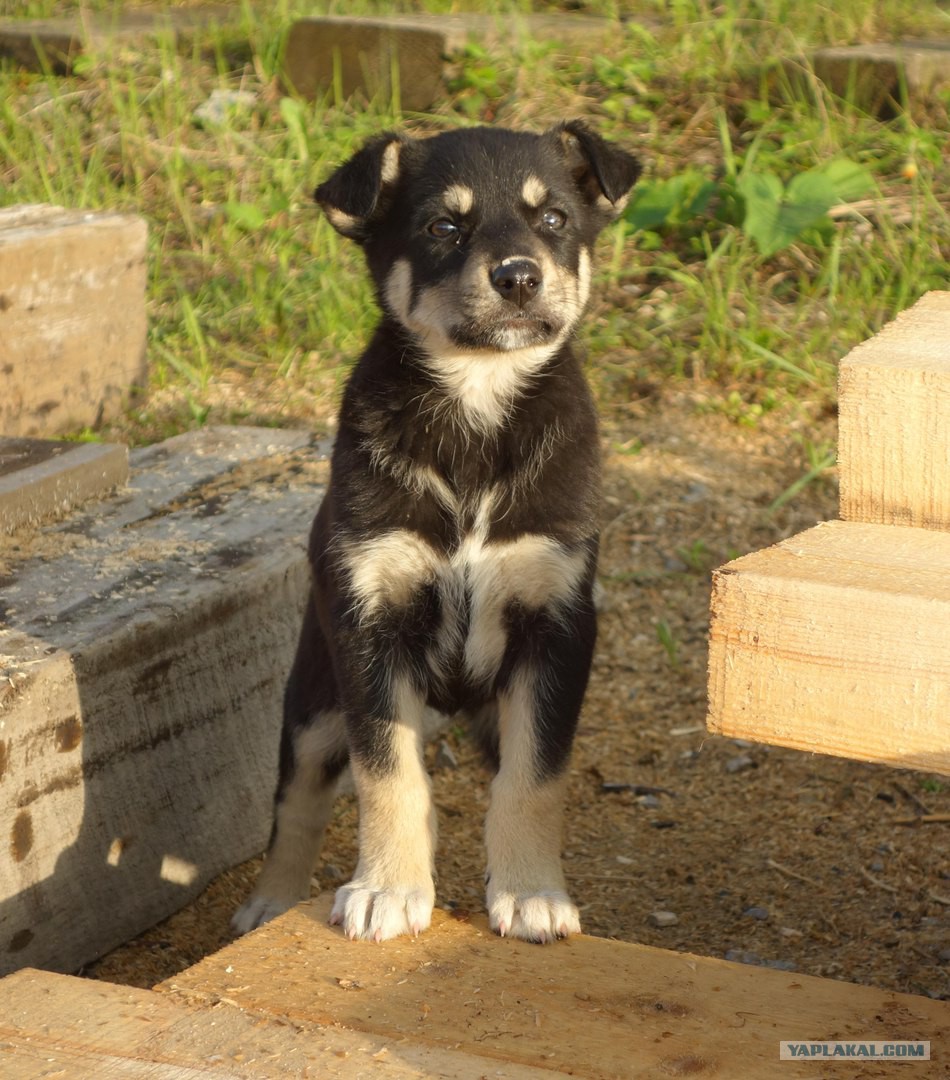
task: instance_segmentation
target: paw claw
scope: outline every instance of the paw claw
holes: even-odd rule
[[[536,943],[545,944],[580,931],[578,911],[566,893],[560,890],[539,890],[535,892],[495,889],[489,886],[488,903],[490,924],[501,937],[509,936]]]
[[[366,884],[359,880],[340,888],[337,892],[330,923],[343,925],[345,934],[350,940],[365,939],[378,943],[402,935],[417,936],[430,925],[435,893],[430,883],[421,883],[415,887],[388,888]]]

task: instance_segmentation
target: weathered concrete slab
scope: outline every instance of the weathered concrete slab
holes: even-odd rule
[[[0,430],[6,436],[45,436],[78,427],[93,426],[117,412],[130,387],[146,383],[145,338],[146,222],[136,215],[66,210],[58,207],[29,205],[0,209]]]
[[[496,16],[467,13],[451,15],[392,15],[382,19],[335,16],[302,18],[290,28],[285,55],[285,79],[295,91],[310,99],[338,88],[345,98],[358,91],[370,98],[378,96],[388,99],[394,93],[393,72],[398,71],[399,99],[404,110],[423,111],[430,108],[443,91],[443,60],[462,49],[470,39],[485,45],[497,45],[524,36],[534,40],[556,40],[577,46],[581,41],[593,49],[618,32],[619,24],[602,18],[573,14]]]
[[[188,8],[165,8],[161,10],[135,10],[103,15],[84,11],[75,15],[46,19],[0,19],[0,57],[11,59],[28,70],[50,70],[58,74],[69,73],[77,56],[124,44],[142,43],[151,38],[169,38],[178,43],[204,28],[240,20],[241,6],[222,4]]]
[[[825,48],[816,51],[811,58],[814,74],[833,93],[848,100],[873,115],[893,115],[902,98],[902,83],[910,100],[926,97],[940,86],[950,84],[950,41],[906,41],[892,44],[865,44]]]
[[[93,498],[102,498],[128,479],[128,453],[126,447],[113,444],[81,444],[48,440],[0,438],[0,532],[12,532],[24,527],[34,527],[43,521],[63,517],[68,511]]]
[[[120,495],[37,532],[0,540],[0,830],[0,973],[26,965],[72,971],[189,902],[214,874],[260,851],[267,840],[283,685],[293,654],[308,577],[304,540],[322,492],[326,464],[305,433],[213,427],[132,454],[129,486]]]

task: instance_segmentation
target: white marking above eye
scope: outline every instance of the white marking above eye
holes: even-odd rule
[[[532,174],[525,179],[522,188],[522,199],[529,207],[537,208],[547,199],[549,192],[547,187],[540,178]]]
[[[442,201],[447,211],[462,216],[469,214],[474,206],[474,191],[469,187],[462,184],[452,184],[443,192]]]
[[[398,178],[399,172],[399,164],[400,144],[396,140],[388,144],[383,153],[380,172],[380,179],[383,184],[392,184]]]

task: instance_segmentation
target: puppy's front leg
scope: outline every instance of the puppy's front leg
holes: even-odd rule
[[[380,941],[403,934],[416,935],[429,927],[434,903],[433,867],[436,838],[436,821],[429,778],[424,768],[422,730],[424,701],[405,679],[396,679],[391,697],[392,717],[349,717],[351,764],[359,798],[359,859],[353,881],[338,889],[329,922],[342,926],[348,937]]]

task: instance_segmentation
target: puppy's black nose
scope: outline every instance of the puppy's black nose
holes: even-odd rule
[[[542,275],[539,265],[528,259],[514,259],[501,264],[490,271],[490,280],[493,288],[505,299],[523,309],[539,290],[542,284]]]

